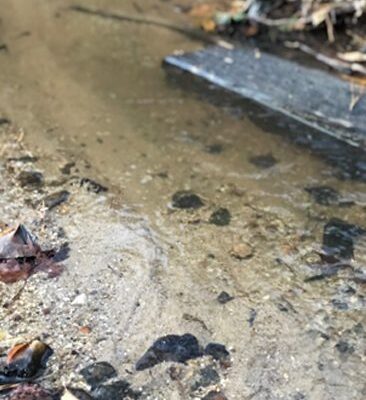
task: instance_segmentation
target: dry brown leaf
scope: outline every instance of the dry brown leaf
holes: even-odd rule
[[[201,21],[201,26],[204,31],[209,32],[214,32],[216,28],[216,24],[213,19],[203,19],[205,20]]]

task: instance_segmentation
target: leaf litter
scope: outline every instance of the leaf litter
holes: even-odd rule
[[[57,253],[53,250],[42,250],[28,230],[21,224],[13,228],[5,228],[0,234],[0,281],[9,284],[28,279],[33,274],[40,271],[46,272],[49,277],[56,277],[60,275],[65,267],[53,260]]]

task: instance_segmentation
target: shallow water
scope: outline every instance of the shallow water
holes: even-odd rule
[[[43,169],[49,181],[60,178],[59,168],[68,161],[75,161],[72,175],[91,176],[111,188],[107,202],[75,193],[69,209],[55,217],[70,241],[71,257],[67,264],[69,272],[57,283],[62,305],[69,303],[75,289],[91,294],[96,290],[95,307],[85,303],[73,323],[82,318],[96,326],[87,345],[75,338],[83,363],[88,359],[86,347],[96,359],[107,358],[122,371],[133,368],[133,363],[156,338],[165,334],[191,332],[204,341],[219,341],[232,350],[233,366],[221,380],[229,399],[363,399],[365,395],[365,287],[354,281],[354,274],[347,269],[328,279],[311,282],[303,281],[318,272],[312,265],[318,263],[324,225],[332,216],[366,227],[365,209],[366,195],[363,183],[339,180],[330,166],[306,150],[255,126],[244,114],[236,115],[226,107],[217,107],[172,83],[161,66],[163,57],[177,50],[194,50],[201,45],[183,36],[161,28],[108,20],[68,11],[66,5],[72,2],[36,0],[32,6],[26,0],[6,1],[0,38],[8,44],[10,52],[0,54],[1,78],[0,111],[25,131],[25,145],[42,158],[36,167]],[[99,0],[87,4],[132,13],[144,12],[183,23],[185,19],[170,2],[150,1],[142,3]],[[132,380],[146,388],[147,398],[168,399],[188,398],[172,382],[166,383],[166,370],[157,368],[152,374],[134,374]],[[354,206],[317,205],[303,188],[315,185],[328,185],[339,191],[343,199],[354,201]],[[181,189],[191,189],[202,197],[206,206],[196,211],[173,210],[170,204],[172,194]],[[228,208],[233,218],[229,226],[219,227],[208,223],[211,213],[219,207]],[[232,256],[231,248],[237,243],[248,243],[253,250],[251,259],[239,260]],[[276,160],[274,167],[262,169],[250,162],[249,158],[270,153]],[[356,248],[352,268],[363,270],[366,257],[366,247],[360,240]],[[66,323],[62,316],[72,312],[65,305],[58,308],[57,318],[61,319],[54,336],[60,335]],[[215,300],[221,291],[226,291],[236,299],[224,305]],[[14,203],[2,216],[13,221],[20,217]],[[48,328],[38,313],[31,332]],[[7,329],[25,333],[26,325],[13,326],[9,317]],[[347,341],[354,351],[339,352],[339,341]],[[78,361],[65,361],[68,372]],[[251,328],[249,321],[253,309],[257,316]],[[59,342],[54,338],[55,346],[62,347],[67,336]],[[32,210],[29,224],[38,217]],[[27,30],[31,35],[18,36]],[[48,282],[47,289],[57,284]],[[74,269],[79,277],[71,277]]]

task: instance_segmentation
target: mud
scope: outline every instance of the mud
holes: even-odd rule
[[[55,280],[41,273],[31,276],[24,287],[21,282],[0,286],[1,350],[5,351],[13,342],[41,337],[55,350],[41,383],[47,388],[73,387],[92,393],[79,371],[94,362],[109,362],[119,374],[105,390],[128,390],[144,399],[216,398],[241,399],[362,399],[366,396],[365,377],[365,274],[366,248],[363,236],[354,239],[351,266],[321,280],[304,282],[318,272],[324,227],[333,217],[366,228],[364,183],[337,179],[331,167],[309,152],[264,131],[231,110],[207,103],[168,83],[160,61],[175,50],[196,50],[201,44],[164,28],[111,21],[68,11],[69,1],[5,1],[6,7],[1,7],[0,43],[6,43],[9,51],[0,53],[0,115],[13,123],[1,124],[1,220],[9,224],[23,223],[38,239],[42,248],[65,248],[65,272]],[[167,361],[140,372],[134,368],[139,358],[160,336],[193,334],[204,348],[210,343],[223,343],[230,354],[232,366],[223,366],[208,355],[179,364]],[[145,2],[94,0],[87,4],[132,13],[140,12],[184,23],[185,19],[172,2]],[[315,203],[304,188],[329,186],[353,203],[352,207]],[[204,206],[194,209],[173,208],[172,196],[179,191],[190,191],[198,195]],[[42,184],[35,190],[21,186],[17,176],[25,170],[43,174]],[[219,209],[230,210],[230,224],[220,226],[210,223],[210,216]],[[252,164],[249,159],[270,153],[277,163],[265,169]],[[49,209],[43,200],[57,192],[69,192],[68,198]],[[244,244],[250,247],[252,256],[244,258],[232,256],[233,247]],[[89,190],[82,182],[95,182],[109,191]],[[207,386],[202,374],[211,370],[214,377]],[[217,301],[221,293],[226,292],[231,301]]]

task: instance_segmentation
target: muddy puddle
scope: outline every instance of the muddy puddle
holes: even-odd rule
[[[94,393],[94,398],[191,399],[363,399],[366,395],[364,364],[366,356],[365,285],[366,244],[362,234],[352,234],[354,226],[366,228],[364,183],[338,179],[333,169],[308,151],[255,126],[251,121],[228,107],[215,107],[173,83],[161,66],[163,57],[175,51],[198,49],[201,44],[166,29],[105,19],[68,10],[69,1],[7,1],[1,10],[0,41],[6,43],[9,51],[0,52],[0,115],[12,121],[1,126],[1,220],[11,225],[23,222],[43,247],[69,248],[61,277],[50,279],[41,271],[24,282],[0,286],[1,304],[0,346],[3,352],[18,340],[40,337],[55,350],[47,371],[38,381],[47,387],[62,389],[64,385],[92,391],[79,371],[96,361],[108,361],[117,371],[111,382],[126,380],[134,390],[107,397]],[[203,348],[211,342],[225,345],[230,357],[230,367],[206,353],[180,364],[171,360],[137,372],[136,363],[161,336],[192,334]],[[187,2],[88,1],[88,5],[133,14],[144,13],[182,23],[185,19],[178,9]],[[36,188],[18,179],[22,171],[41,171],[43,182]],[[47,195],[67,190],[69,197],[53,207],[46,207]],[[88,179],[109,188],[107,192],[96,190]]]

